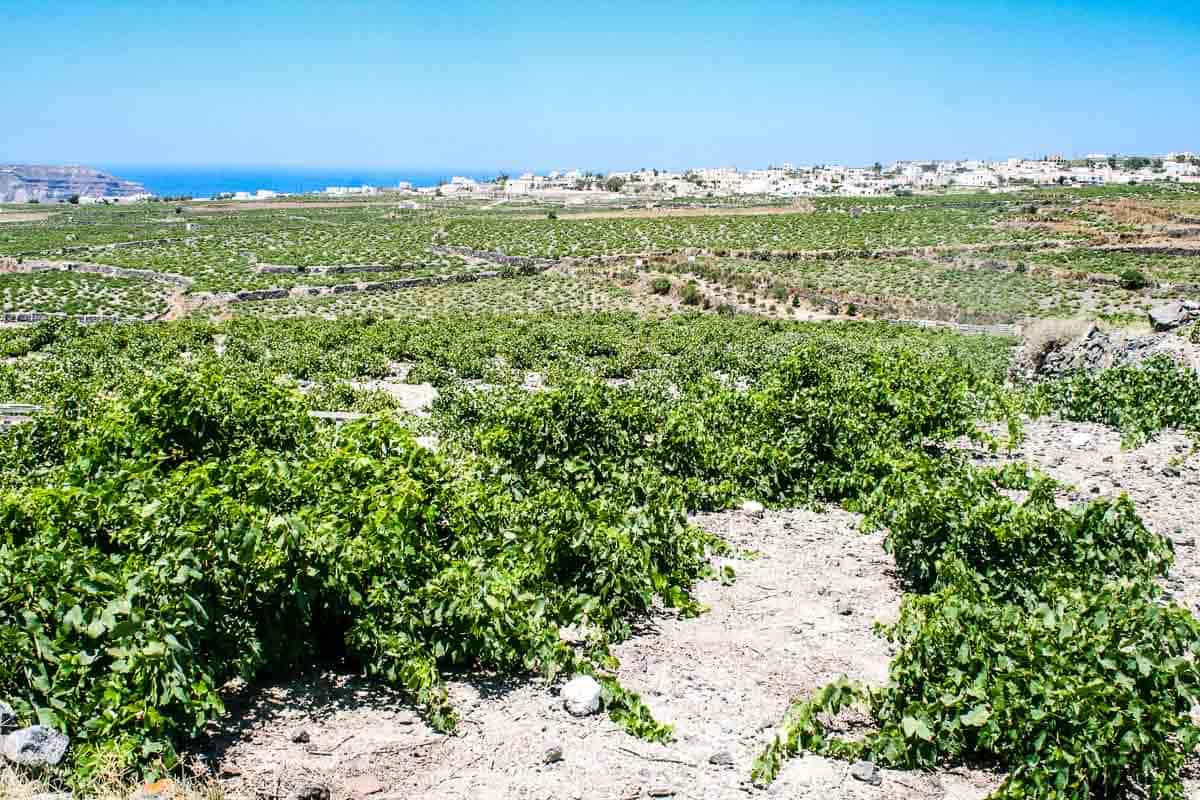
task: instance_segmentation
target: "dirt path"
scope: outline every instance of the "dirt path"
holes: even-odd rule
[[[736,545],[762,554],[756,559],[729,561],[739,576],[731,587],[710,581],[699,586],[699,597],[712,611],[687,621],[666,613],[617,649],[623,683],[641,692],[658,718],[676,725],[677,741],[655,746],[629,736],[602,715],[578,719],[567,715],[553,689],[538,681],[461,680],[450,688],[463,720],[455,737],[443,737],[431,731],[396,694],[337,673],[315,676],[259,691],[243,711],[232,714],[211,750],[226,787],[236,798],[278,792],[284,797],[310,783],[330,786],[334,799],[369,795],[374,798],[635,798],[657,796],[684,798],[745,798],[752,760],[772,735],[789,701],[843,674],[875,683],[885,679],[889,646],[870,631],[874,621],[895,619],[900,601],[880,536],[858,534],[855,517],[845,512],[767,512],[761,520],[738,512],[702,516],[698,522]],[[848,764],[809,756],[791,761],[767,794],[787,798],[962,798],[982,798],[999,783],[999,776],[965,770],[930,774],[883,771],[883,785],[874,787],[848,777]],[[543,764],[547,749],[562,748],[561,762]],[[732,764],[710,763],[717,754],[727,754]],[[292,741],[300,729],[308,735],[309,743]]]
[[[585,211],[573,211],[569,208],[558,211],[560,218],[565,220],[612,219],[690,217],[798,214],[812,213],[816,207],[811,201],[798,204],[779,206],[754,206],[675,208],[633,208]],[[545,219],[545,213],[518,214],[515,218],[528,219]]]
[[[16,212],[0,210],[0,223],[13,222],[37,222],[46,220],[50,218],[51,212]]]

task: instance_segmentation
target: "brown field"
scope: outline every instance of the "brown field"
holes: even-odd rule
[[[50,212],[21,212],[0,210],[0,223],[11,222],[34,222],[43,221],[47,219],[51,216]]]

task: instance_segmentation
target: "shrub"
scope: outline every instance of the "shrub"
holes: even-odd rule
[[[672,284],[669,278],[663,277],[657,277],[651,283],[651,291],[657,295],[668,295],[672,287]]]
[[[703,295],[695,281],[690,281],[681,287],[679,295],[683,304],[691,306],[700,305],[703,299]]]
[[[1124,432],[1126,444],[1135,445],[1145,441],[1162,429],[1172,427],[1200,433],[1200,378],[1195,371],[1181,366],[1167,355],[1155,355],[1139,365],[1129,365],[1098,371],[1080,371],[1060,380],[1039,386],[1039,398],[1066,419],[1107,424]]]
[[[1136,291],[1147,287],[1150,283],[1149,279],[1140,271],[1134,268],[1130,268],[1122,271],[1119,275],[1121,287],[1127,290]]]

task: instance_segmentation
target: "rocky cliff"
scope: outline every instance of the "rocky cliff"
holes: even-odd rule
[[[83,166],[0,165],[0,202],[21,203],[36,199],[41,202],[55,202],[68,199],[73,195],[96,198],[107,197],[126,197],[146,192],[140,183],[123,180],[95,169]]]

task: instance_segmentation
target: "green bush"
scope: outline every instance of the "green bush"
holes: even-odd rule
[[[672,284],[669,278],[663,277],[657,277],[651,283],[651,291],[657,295],[668,295],[673,285]]]
[[[704,297],[698,285],[695,281],[690,281],[680,288],[679,296],[684,305],[693,306],[700,305]]]
[[[898,648],[886,686],[875,689],[839,680],[790,708],[781,733],[758,759],[753,773],[760,784],[772,781],[784,759],[803,750],[844,758],[869,758],[886,767],[925,769],[966,759],[993,761],[1008,773],[995,798],[1089,798],[1122,796],[1136,786],[1152,797],[1183,798],[1179,770],[1200,737],[1189,711],[1200,698],[1200,625],[1185,609],[1163,602],[1155,581],[1173,563],[1170,543],[1144,529],[1128,500],[1096,501],[1077,511],[1058,509],[1048,480],[1016,471],[978,470],[948,458],[917,464],[899,464],[866,501],[871,525],[889,526],[888,545],[915,594],[906,595],[898,623],[881,630]],[[877,729],[858,740],[829,738],[823,720],[852,704],[869,712]],[[1020,487],[1030,493],[1022,503],[1008,498],[1002,490]]]
[[[1098,371],[1081,371],[1039,387],[1035,400],[1069,420],[1102,423],[1123,431],[1127,444],[1135,445],[1145,441],[1164,428],[1172,427],[1200,433],[1200,380],[1195,371],[1181,366],[1167,355],[1155,355],[1139,365],[1130,365]]]
[[[1134,268],[1130,268],[1122,271],[1119,276],[1121,287],[1127,290],[1136,291],[1147,287],[1150,283],[1149,279],[1140,271]]]

